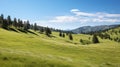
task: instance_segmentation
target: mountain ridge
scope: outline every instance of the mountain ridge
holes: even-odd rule
[[[81,27],[71,30],[73,33],[77,33],[77,34],[81,33],[85,33],[96,32],[103,31],[109,29],[115,28],[119,26],[120,26],[120,24],[116,25],[105,25],[93,26],[85,26]]]

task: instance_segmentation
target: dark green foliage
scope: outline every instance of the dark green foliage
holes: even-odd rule
[[[30,26],[30,30],[31,28],[33,31],[34,27],[32,23]]]
[[[69,35],[69,39],[72,40],[73,40],[73,37],[71,33]]]
[[[95,43],[99,43],[99,41],[96,35],[93,35],[92,42]]]
[[[59,36],[61,37],[62,36],[62,32],[59,32]]]
[[[30,29],[30,24],[28,20],[27,21],[27,29]]]
[[[3,22],[2,27],[5,29],[7,29],[9,25],[7,22],[7,19],[4,19]]]
[[[7,20],[7,22],[9,26],[12,25],[11,17],[8,15]]]
[[[82,38],[81,40],[80,38],[80,42],[83,42]]]
[[[15,18],[14,17],[13,26],[17,28],[17,19]]]
[[[45,30],[45,34],[48,36],[51,36],[49,35],[53,33],[51,31],[50,28],[47,27]]]
[[[24,28],[22,28],[26,31],[28,31],[27,24],[28,23],[24,22]]]
[[[0,19],[0,27],[2,27],[3,21],[3,14],[1,14]]]
[[[40,29],[40,33],[43,33],[44,32],[44,28],[42,26]]]
[[[65,37],[65,34],[63,32],[62,37]]]
[[[37,23],[34,23],[34,31],[37,31],[38,27],[37,29]]]

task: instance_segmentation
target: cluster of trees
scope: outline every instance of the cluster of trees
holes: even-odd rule
[[[80,39],[80,43],[82,43],[84,45],[93,43],[97,44],[95,43],[99,43],[99,39],[98,39],[97,35],[94,34],[91,40],[90,36],[88,39],[90,40],[86,40]]]
[[[61,37],[65,37],[65,33],[62,33],[60,30],[59,35]]]
[[[20,19],[14,18],[12,21],[11,16],[8,15],[7,18],[4,18],[4,16],[5,15],[1,14],[0,19],[0,27],[8,30],[14,27],[15,28],[23,32],[28,31],[30,29],[35,30],[33,31],[38,31],[39,30],[42,34],[44,31],[47,36],[51,36],[49,35],[52,34],[51,28],[39,26],[36,24],[38,23],[34,23],[34,25],[32,24],[30,24],[29,20],[25,21],[24,21]]]
[[[74,40],[73,39],[72,33],[66,32],[66,36],[68,36],[70,40]],[[59,35],[61,37],[65,37],[65,33],[62,33],[60,30]]]
[[[118,31],[112,29],[110,32],[109,30],[101,33],[97,33],[98,36],[102,39],[106,39],[113,40],[117,42],[120,42],[120,38],[117,36],[120,34],[120,30]],[[113,35],[116,35],[116,37],[113,37]]]
[[[5,28],[3,29],[8,29],[9,31],[9,28],[16,27],[14,28],[21,29],[26,30],[26,31],[31,28],[31,26],[29,22],[29,20],[25,21],[23,21],[20,19],[14,18],[12,21],[11,16],[8,15],[7,18],[6,17],[5,19],[3,14],[1,14],[0,19],[0,27]]]

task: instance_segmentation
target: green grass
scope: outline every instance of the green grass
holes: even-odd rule
[[[39,35],[35,35],[30,33],[23,33],[19,31],[18,31],[19,33],[11,31],[0,29],[0,67],[120,67],[120,47],[119,43],[113,41],[107,40],[103,40],[99,38],[100,42],[101,43],[95,44],[83,45],[78,41],[81,39],[85,40],[89,40],[90,35],[76,34],[73,35],[74,39],[73,41],[70,41],[67,35],[65,38],[59,37],[59,33],[55,32],[54,31],[52,35],[55,37],[47,37],[46,35],[35,32],[35,33]]]

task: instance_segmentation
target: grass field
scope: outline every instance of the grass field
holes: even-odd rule
[[[0,28],[0,67],[120,67],[120,43],[119,43],[112,41],[103,39],[105,40],[103,40],[99,38],[100,42],[99,44],[93,44],[83,45],[78,41],[81,39],[86,40],[90,40],[87,38],[91,37],[90,35],[76,34],[73,35],[74,40],[72,41],[69,40],[67,36],[65,38],[59,37],[59,33],[55,32],[52,33],[53,37],[47,37],[46,35],[35,32],[38,35],[30,34],[32,33],[27,33],[8,31]]]

